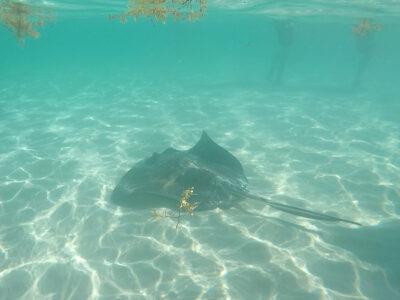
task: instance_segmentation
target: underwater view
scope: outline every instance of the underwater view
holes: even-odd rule
[[[0,299],[171,299],[175,300],[208,299],[306,299],[400,299],[400,1],[368,0],[347,1],[187,0],[69,0],[0,0]]]

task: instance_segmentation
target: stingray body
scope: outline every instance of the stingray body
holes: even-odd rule
[[[177,209],[183,191],[194,186],[194,192],[190,199],[191,202],[199,202],[196,211],[219,208],[226,209],[247,198],[258,200],[274,208],[296,215],[308,218],[326,221],[340,221],[360,225],[359,223],[275,202],[263,197],[251,194],[247,189],[247,180],[240,162],[229,152],[217,144],[203,131],[201,138],[196,145],[188,150],[182,151],[170,148],[161,153],[155,153],[150,157],[138,162],[125,174],[112,193],[111,198],[112,202],[118,205],[141,209],[147,209],[161,207]]]

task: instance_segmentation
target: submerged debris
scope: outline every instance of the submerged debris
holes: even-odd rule
[[[370,19],[368,18],[357,19],[357,23],[356,25],[352,27],[352,31],[355,37],[365,37],[369,35],[372,31],[375,31],[380,29],[380,26],[375,24],[372,24]]]
[[[188,202],[188,200],[192,195],[194,191],[194,187],[190,187],[192,188],[185,189],[182,194],[182,196],[179,202],[179,210],[177,216],[174,212],[164,209],[166,210],[159,210],[153,209],[152,212],[153,217],[151,218],[154,220],[159,221],[164,218],[172,218],[177,219],[177,222],[176,227],[177,229],[180,223],[181,212],[182,208],[186,213],[187,214],[193,216],[194,214],[193,210],[194,211],[198,205],[198,202],[194,202],[192,203]]]

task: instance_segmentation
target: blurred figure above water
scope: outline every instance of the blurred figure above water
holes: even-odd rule
[[[293,41],[293,28],[292,23],[288,20],[274,20],[274,27],[276,32],[279,45],[277,52],[274,58],[270,68],[268,78],[271,83],[275,86],[281,86],[283,83],[283,78],[289,52],[290,47]]]
[[[374,31],[379,30],[380,27],[371,23],[370,19],[366,18],[358,20],[356,26],[352,27],[352,31],[354,36],[357,50],[359,54],[359,59],[353,79],[352,84],[352,88],[358,88],[361,86],[363,78],[367,68],[370,63],[372,56],[372,51],[374,43]]]

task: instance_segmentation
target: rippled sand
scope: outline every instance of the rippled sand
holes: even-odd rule
[[[7,299],[163,299],[400,299],[400,271],[395,266],[400,248],[400,138],[399,105],[389,106],[364,94],[349,94],[329,96],[306,93],[285,93],[259,90],[225,89],[190,91],[177,87],[156,88],[151,83],[111,86],[100,83],[67,93],[62,86],[50,86],[48,95],[22,87],[1,88],[0,98],[0,299]],[[234,154],[241,162],[249,179],[251,191],[281,202],[362,222],[363,227],[341,224],[328,224],[285,214],[253,200],[241,203],[242,209],[216,210],[183,217],[181,229],[175,229],[175,221],[166,219],[152,223],[150,211],[134,211],[113,206],[109,201],[110,193],[120,178],[135,162],[169,146],[187,150],[197,141],[203,129],[218,143]]]

